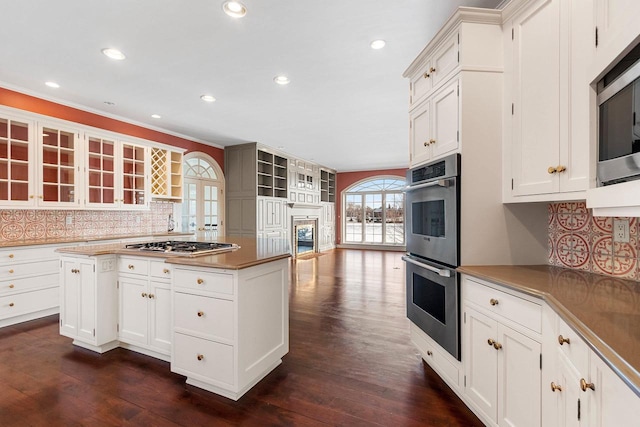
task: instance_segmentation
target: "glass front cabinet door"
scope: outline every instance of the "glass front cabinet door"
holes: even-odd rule
[[[39,174],[37,198],[37,205],[42,206],[60,207],[69,206],[79,206],[80,202],[78,197],[77,178],[79,171],[79,164],[81,147],[80,136],[78,132],[71,129],[63,129],[57,126],[39,125],[38,130],[39,150]]]
[[[116,155],[116,141],[113,139],[87,135],[86,138],[87,143],[86,158],[86,203],[87,207],[102,207],[106,208],[118,206],[119,202],[116,196],[116,166],[117,162]]]
[[[149,148],[125,142],[122,142],[122,191],[121,206],[128,209],[145,208],[149,206],[149,172],[147,169],[150,163],[147,161]]]
[[[35,202],[35,192],[33,180],[34,154],[33,133],[34,125],[32,121],[11,118],[3,114],[0,118],[0,205],[13,207],[32,206]]]

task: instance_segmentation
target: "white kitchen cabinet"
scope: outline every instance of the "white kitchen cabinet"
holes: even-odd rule
[[[170,282],[171,266],[159,260],[151,260],[141,257],[130,257],[120,256],[118,262],[119,308],[119,338],[121,343],[127,344],[134,347],[124,346],[139,352],[167,360],[171,350],[171,289]]]
[[[187,376],[187,383],[235,400],[239,399],[246,391],[281,363],[281,357],[288,352],[289,343],[288,294],[288,260],[284,259],[240,270],[228,270],[176,265],[172,289],[174,308],[173,344],[171,355],[171,371]]]
[[[410,113],[410,157],[412,166],[434,159],[442,157],[457,150],[459,146],[459,90],[459,79],[454,79],[422,104],[415,110]]]
[[[590,105],[591,90],[586,66],[592,61],[591,32],[591,0],[537,0],[529,3],[505,24],[506,81],[505,140],[511,142],[504,145],[505,173],[504,201],[540,201],[571,198],[583,198],[591,180],[590,162],[595,160],[591,142]]]
[[[32,207],[35,203],[35,182],[33,178],[35,161],[35,123],[28,118],[1,112],[0,117],[0,204],[9,207]]]
[[[541,426],[541,339],[540,335],[541,309],[540,305],[511,294],[490,287],[465,277],[463,281],[464,304],[463,341],[463,358],[465,369],[464,395],[487,424],[503,426]]]
[[[182,171],[183,155],[182,151],[172,150],[156,147],[152,147],[150,152],[151,166],[151,189],[150,191],[152,198],[157,199],[174,200],[180,202],[182,201],[183,176]]]
[[[74,344],[102,353],[111,349],[117,347],[117,323],[118,303],[115,271],[116,259],[114,255],[87,257],[63,255],[60,260],[60,334],[74,339]]]
[[[287,201],[279,198],[267,197],[257,197],[257,203],[258,231],[262,232],[276,229],[281,230],[288,229],[288,225],[287,220],[288,216],[287,211],[288,208]]]
[[[54,252],[57,246],[45,245],[35,245],[0,249],[0,327],[9,325],[57,313],[59,308],[59,256]]]
[[[595,0],[595,22],[592,28],[590,40],[592,49],[595,45],[596,60],[593,69],[593,77],[608,68],[630,50],[637,43],[638,31],[637,23],[640,18],[640,2],[633,0]]]

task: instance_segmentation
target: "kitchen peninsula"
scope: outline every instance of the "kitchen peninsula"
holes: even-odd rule
[[[102,353],[117,347],[122,347],[170,362],[172,371],[187,376],[187,383],[221,395],[236,400],[276,367],[289,349],[288,298],[289,264],[289,244],[284,240],[277,244],[272,240],[226,237],[215,241],[237,244],[240,248],[202,256],[182,256],[169,253],[128,249],[122,244],[95,245],[61,248],[60,333],[73,339],[75,345]]]

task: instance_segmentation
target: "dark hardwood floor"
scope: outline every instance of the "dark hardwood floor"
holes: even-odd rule
[[[0,426],[112,426],[116,425],[155,426],[192,426],[281,425],[304,426],[329,425],[358,426],[372,425],[395,426],[481,426],[480,422],[421,359],[409,340],[404,298],[404,267],[399,252],[337,250],[319,256],[292,262],[290,296],[290,350],[283,363],[237,402],[185,385],[184,377],[171,373],[168,363],[119,348],[101,355],[73,346],[71,340],[58,334],[58,317],[54,316],[0,329]]]

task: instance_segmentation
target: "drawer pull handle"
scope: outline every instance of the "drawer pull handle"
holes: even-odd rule
[[[204,359],[204,355],[200,354],[197,355],[197,360],[202,361]]]
[[[595,391],[595,385],[592,383],[587,383],[585,379],[583,377],[580,381],[580,387],[583,392],[586,392],[588,388]]]
[[[13,274],[14,272],[13,268],[12,270],[11,268],[8,272],[10,273],[8,274]]]
[[[14,259],[14,254],[9,254],[8,257],[12,259],[13,257]]]
[[[558,341],[560,345],[563,345],[565,343],[570,344],[570,340],[569,338],[565,338],[561,335],[558,336]]]
[[[562,391],[562,387],[559,385],[557,385],[553,382],[551,382],[551,390],[552,392],[559,391],[559,392]]]
[[[170,272],[170,270],[165,268],[164,270],[163,268],[163,273],[165,274],[169,274]]]
[[[131,264],[129,264],[128,267],[129,270],[134,270],[135,266]]]
[[[9,287],[11,289],[13,289],[15,287],[14,284],[10,284]]]
[[[198,311],[197,314],[198,317],[202,317],[204,316],[204,312],[202,311]]]
[[[9,307],[13,307],[14,305],[13,301],[12,303],[9,303]]]
[[[197,284],[201,285],[202,284],[204,283],[204,280],[200,278],[197,279]]]
[[[153,294],[149,294],[148,297],[150,299],[154,299],[155,297],[155,295]]]
[[[81,271],[78,269],[71,269],[71,272],[75,274],[79,273]]]
[[[148,296],[148,294],[147,293],[143,293],[140,295],[144,298]]]
[[[493,346],[496,350],[500,350],[502,348],[502,344],[498,343],[499,342],[494,342]]]
[[[491,300],[490,298],[490,305],[495,306],[499,304],[499,301],[496,299],[492,298]]]
[[[433,356],[433,355],[432,351],[428,350],[427,353],[428,356]]]

